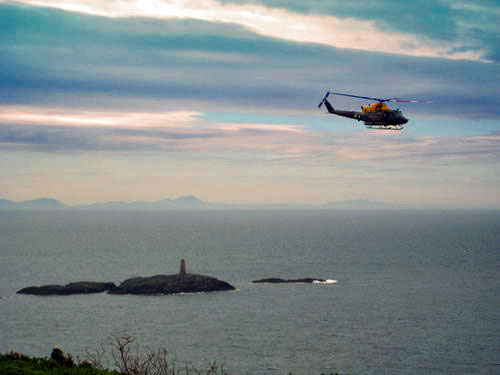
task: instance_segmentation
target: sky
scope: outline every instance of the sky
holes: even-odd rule
[[[411,2],[388,0],[111,0],[0,0],[0,198],[18,201],[50,196],[68,204],[114,201],[150,201],[192,194],[206,201],[230,203],[323,203],[342,200],[365,199],[433,206],[500,208],[499,3],[495,0],[415,0]],[[431,103],[397,103],[410,122],[402,131],[369,130],[356,121],[330,115],[316,106],[327,90],[372,97],[398,97],[423,100]],[[370,102],[334,95],[331,103],[339,109],[356,110]]]

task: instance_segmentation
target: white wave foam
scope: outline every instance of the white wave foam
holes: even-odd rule
[[[336,280],[330,279],[328,279],[324,281],[314,280],[313,283],[318,284],[329,284],[338,283],[338,281]]]

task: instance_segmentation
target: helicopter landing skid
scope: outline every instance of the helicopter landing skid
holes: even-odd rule
[[[401,130],[405,127],[402,125],[374,125],[366,124],[365,126],[370,129],[389,130]]]

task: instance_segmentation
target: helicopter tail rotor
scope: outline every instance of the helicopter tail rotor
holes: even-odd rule
[[[326,100],[330,94],[330,93],[328,90],[327,92],[321,101],[318,106],[318,108],[322,108],[321,107]]]

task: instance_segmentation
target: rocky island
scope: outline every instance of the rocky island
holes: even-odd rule
[[[104,292],[116,287],[115,283],[111,282],[100,282],[82,281],[78,281],[80,282],[75,282],[64,285],[53,285],[31,286],[22,289],[16,292],[20,294],[41,295],[61,295],[82,294],[99,293]]]
[[[125,280],[119,286],[115,287],[108,291],[109,294],[143,294],[147,295],[162,294],[167,294],[190,293],[219,291],[234,290],[235,288],[227,282],[219,280],[215,278],[198,274],[187,273],[185,260],[182,258],[179,273],[170,275],[158,275],[147,277],[136,277]]]
[[[315,282],[324,283],[327,281],[325,279],[313,278],[292,279],[271,278],[267,278],[265,279],[255,280],[251,282],[254,283],[311,283]]]

